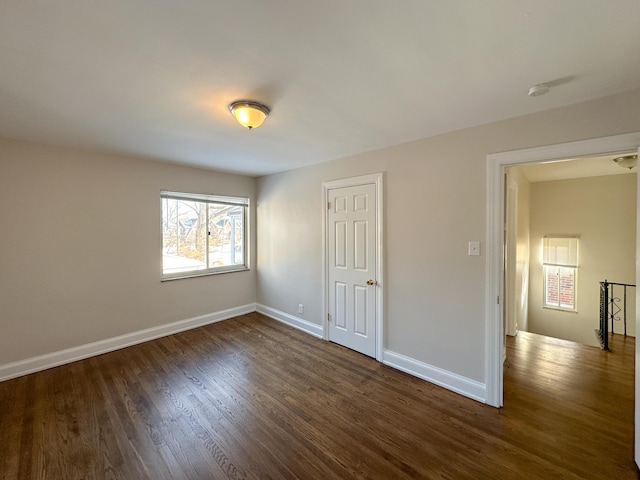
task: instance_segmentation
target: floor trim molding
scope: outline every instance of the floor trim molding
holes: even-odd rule
[[[321,339],[323,338],[323,330],[322,326],[273,308],[260,304],[252,303],[228,309],[118,336],[6,364],[0,366],[0,381],[7,380],[127,347],[213,323],[225,320],[256,311],[268,317]],[[486,389],[484,384],[419,361],[405,355],[384,349],[382,363],[475,400],[486,403]]]
[[[273,319],[305,332],[318,338],[323,338],[323,327],[308,321],[273,308],[260,304],[256,304],[256,311]]]
[[[385,349],[383,359],[384,364],[442,387],[464,396],[486,404],[486,385],[482,383],[414,359],[410,357]]]
[[[74,347],[6,364],[0,366],[0,382],[39,371],[69,363],[159,338],[256,311],[256,304],[252,303],[220,311],[162,325]]]

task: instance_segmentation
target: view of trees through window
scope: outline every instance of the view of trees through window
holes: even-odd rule
[[[246,206],[238,204],[175,198],[163,194],[162,200],[163,266],[163,274],[168,275],[191,272],[198,274],[218,271],[245,265],[245,236],[244,231]]]

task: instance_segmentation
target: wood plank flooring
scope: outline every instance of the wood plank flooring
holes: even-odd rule
[[[615,336],[612,353],[559,340],[523,333],[508,341],[508,361],[505,371],[505,407],[499,411],[390,368],[340,346],[319,340],[255,313],[53,369],[0,383],[0,479],[348,479],[359,478],[382,479],[615,479],[638,478],[633,456],[634,339]]]

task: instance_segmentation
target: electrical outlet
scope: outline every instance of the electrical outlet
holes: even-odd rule
[[[303,304],[299,304],[298,307],[298,312],[299,314],[303,314],[304,312],[304,306]]]

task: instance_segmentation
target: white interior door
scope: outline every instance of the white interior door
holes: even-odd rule
[[[376,244],[376,187],[373,183],[332,189],[328,190],[328,214],[327,218],[328,240],[328,339],[371,357],[376,357],[376,297],[378,289],[376,277],[376,263],[377,259]]]

